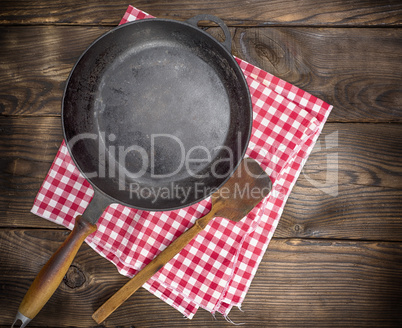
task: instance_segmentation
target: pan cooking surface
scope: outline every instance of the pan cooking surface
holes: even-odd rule
[[[78,168],[93,186],[121,203],[141,209],[156,210],[165,210],[183,207],[203,199],[225,182],[243,157],[251,130],[252,114],[250,97],[243,74],[232,56],[220,43],[204,32],[186,23],[155,19],[128,23],[107,33],[91,45],[76,64],[68,80],[63,101],[63,125],[65,137],[70,153]],[[163,192],[164,197],[155,198]]]
[[[195,175],[209,165],[209,161],[190,162],[187,167],[181,164],[183,157],[191,151],[193,158],[206,158],[208,153],[215,157],[224,143],[230,126],[230,105],[225,87],[216,71],[192,52],[172,44],[164,45],[150,43],[149,47],[141,47],[141,51],[136,51],[122,56],[124,61],[119,56],[103,75],[93,104],[99,131],[105,131],[106,136],[116,136],[120,146],[127,148],[136,145],[142,147],[153,162],[139,179],[143,183],[149,184],[174,181],[188,177],[188,167]],[[144,164],[134,151],[127,154],[125,165],[130,172],[138,172]],[[181,168],[174,176],[170,174]]]

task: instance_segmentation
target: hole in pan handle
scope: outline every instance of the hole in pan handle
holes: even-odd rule
[[[187,20],[186,22],[193,26],[198,27],[198,23],[201,21],[210,21],[214,22],[219,25],[219,27],[223,30],[225,37],[225,41],[221,42],[224,47],[231,53],[231,48],[232,44],[231,35],[229,30],[226,24],[219,18],[215,16],[208,14],[201,14],[193,17]]]

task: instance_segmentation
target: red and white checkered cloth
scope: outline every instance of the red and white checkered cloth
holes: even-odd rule
[[[212,313],[219,312],[226,317],[233,306],[240,306],[243,301],[265,251],[278,223],[287,199],[318,137],[331,110],[332,106],[296,87],[240,59],[236,59],[246,77],[251,93],[254,113],[252,134],[246,155],[257,160],[273,181],[273,191],[238,224],[223,218],[216,218],[184,249],[143,286],[149,291],[179,311],[188,318],[192,318],[200,306]],[[94,250],[116,265],[121,274],[132,277],[199,218],[207,213],[211,206],[209,198],[187,208],[166,212],[148,212],[113,204],[105,211],[99,220],[97,232],[89,236],[86,241]],[[76,168],[63,142],[47,176],[35,200],[32,212],[42,217],[72,229],[75,217],[83,212],[93,196],[93,189]],[[151,16],[129,5],[121,24],[138,19],[150,18]]]

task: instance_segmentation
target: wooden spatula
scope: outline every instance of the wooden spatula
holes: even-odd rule
[[[249,158],[243,160],[235,172],[219,190],[212,194],[212,207],[210,212],[206,215],[198,219],[192,227],[185,232],[156,257],[144,268],[109,299],[93,314],[92,318],[99,324],[103,321],[126,300],[139,288],[187,245],[197,234],[203,230],[214,217],[223,217],[238,222],[244,217],[268,194],[271,189],[271,182],[269,177],[262,169],[257,162]]]

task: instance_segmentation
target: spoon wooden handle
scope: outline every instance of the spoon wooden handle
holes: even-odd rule
[[[92,318],[99,324],[102,322],[111,314],[134,293],[148,280],[185,247],[194,237],[206,227],[209,222],[215,216],[215,212],[213,210],[203,217],[197,220],[193,226],[181,235],[155,258],[144,268],[139,272],[111,297],[100,307],[93,313]]]

